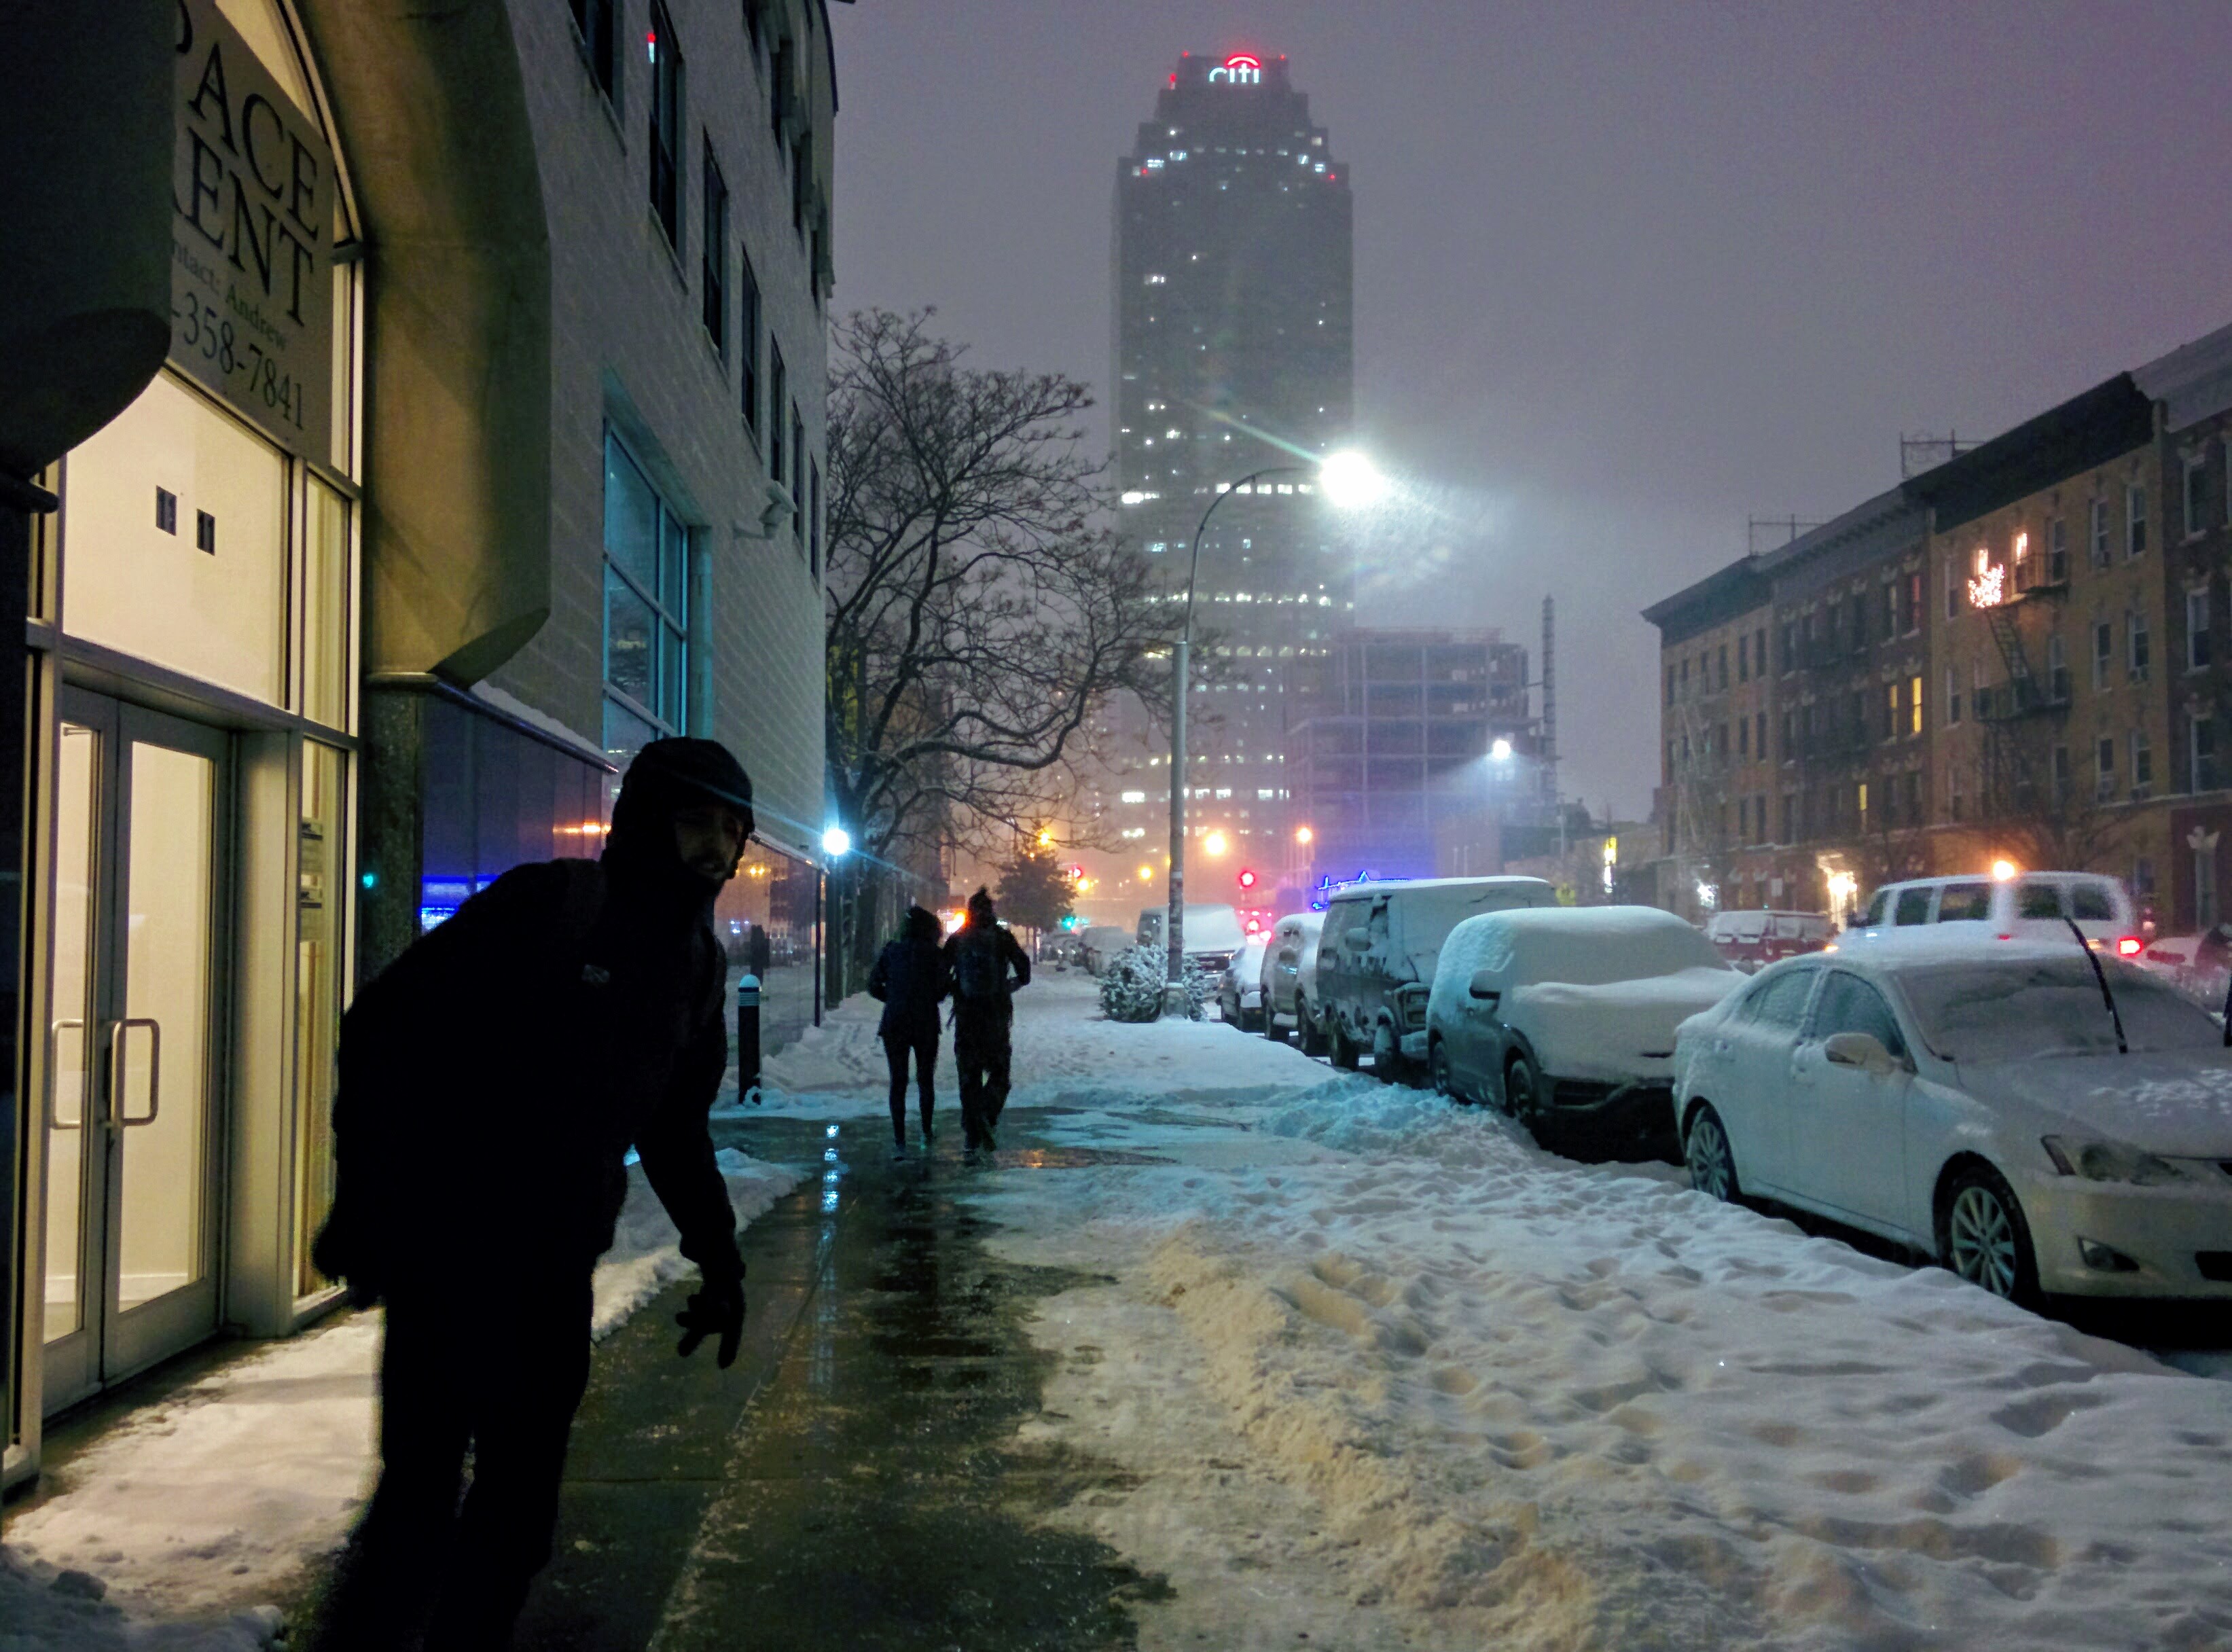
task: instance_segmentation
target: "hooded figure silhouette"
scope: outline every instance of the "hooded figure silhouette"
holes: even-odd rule
[[[933,1140],[934,1069],[939,1040],[939,1006],[951,988],[946,962],[940,947],[941,928],[935,915],[918,904],[906,912],[901,935],[884,946],[870,974],[866,990],[884,1005],[878,1032],[886,1048],[890,1075],[889,1106],[896,1151],[905,1150],[905,1100],[909,1059],[912,1058],[918,1076],[922,1143],[927,1150]]]
[[[731,755],[710,740],[662,739],[644,747],[626,772],[600,861],[556,860],[513,868],[421,938],[362,990],[343,1021],[334,1118],[337,1189],[313,1260],[361,1304],[384,1298],[380,1483],[324,1608],[323,1647],[501,1647],[550,1547],[568,1435],[587,1378],[593,1267],[613,1240],[632,1146],[704,1280],[682,1315],[684,1355],[716,1335],[722,1367],[735,1359],[744,1318],[743,1267],[706,1119],[727,1061],[723,956],[710,928],[713,898],[736,868],[753,826],[750,781]],[[469,1447],[475,1471],[461,1508],[457,1495]]]
[[[993,898],[982,886],[968,899],[965,925],[946,943],[955,1007],[955,1051],[965,1143],[969,1149],[996,1149],[996,1126],[1010,1088],[1012,992],[1031,980],[1031,962],[1009,932],[998,924]]]

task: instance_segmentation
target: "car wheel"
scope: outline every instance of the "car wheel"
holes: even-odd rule
[[[1357,1069],[1361,1053],[1337,1020],[1333,1020],[1327,1032],[1330,1060],[1335,1067],[1350,1071]]]
[[[1997,1172],[1986,1165],[1973,1165],[1961,1171],[1951,1184],[1938,1221],[1938,1248],[1941,1263],[1958,1276],[2008,1300],[2028,1305],[2039,1296],[2035,1261],[2026,1219],[2011,1189]]]
[[[1307,1056],[1317,1057],[1327,1054],[1327,1039],[1324,1032],[1312,1014],[1307,1000],[1297,996],[1296,1011],[1299,1037],[1303,1053]]]
[[[1262,1014],[1263,1033],[1267,1040],[1278,1044],[1284,1044],[1288,1041],[1286,1031],[1278,1026],[1275,1013],[1267,1002]]]
[[[1522,1054],[1514,1054],[1507,1063],[1502,1101],[1504,1109],[1511,1117],[1531,1123],[1536,1111],[1537,1075],[1529,1058]]]
[[[1437,1038],[1430,1045],[1428,1065],[1431,1087],[1437,1093],[1459,1102],[1466,1100],[1457,1089],[1445,1041]]]
[[[1712,1107],[1702,1105],[1691,1118],[1684,1151],[1694,1189],[1720,1201],[1733,1203],[1740,1202],[1741,1192],[1731,1150],[1723,1124]]]
[[[1373,1076],[1385,1085],[1395,1082],[1400,1059],[1392,1028],[1383,1022],[1374,1025],[1372,1042]]]

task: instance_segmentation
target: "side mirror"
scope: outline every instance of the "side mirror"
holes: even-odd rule
[[[1860,1068],[1880,1075],[1900,1070],[1902,1065],[1874,1034],[1862,1032],[1844,1032],[1832,1034],[1824,1044],[1825,1059],[1831,1064]]]
[[[1344,943],[1350,949],[1359,951],[1367,949],[1370,943],[1370,936],[1368,928],[1363,926],[1351,927],[1345,932]]]
[[[1469,995],[1475,1000],[1486,1002],[1492,1007],[1500,1000],[1500,988],[1492,972],[1485,969],[1475,972],[1469,985]]]

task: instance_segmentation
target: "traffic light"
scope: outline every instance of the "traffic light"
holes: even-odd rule
[[[1238,887],[1244,891],[1255,890],[1257,883],[1257,875],[1250,869],[1243,868],[1237,874]]]

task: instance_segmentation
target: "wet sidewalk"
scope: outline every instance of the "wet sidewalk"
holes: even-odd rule
[[[745,1350],[731,1371],[674,1357],[672,1318],[687,1288],[668,1292],[601,1347],[574,1435],[556,1558],[532,1597],[516,1644],[580,1652],[793,1648],[1054,1652],[1135,1645],[1131,1604],[1164,1591],[1092,1539],[1042,1526],[1042,1513],[1125,1482],[1107,1466],[1014,1441],[1018,1425],[1036,1409],[1054,1357],[1033,1348],[1022,1327],[1038,1300],[1081,1283],[1080,1275],[1002,1262],[963,1195],[990,1168],[964,1162],[953,1142],[894,1163],[880,1122],[829,1126],[768,1118],[729,1126],[723,1141],[778,1163],[819,1162],[821,1173],[746,1230],[750,1305]],[[1035,1148],[1029,1112],[1014,1111],[1003,1125],[1002,1167],[1056,1173],[1071,1155]]]

